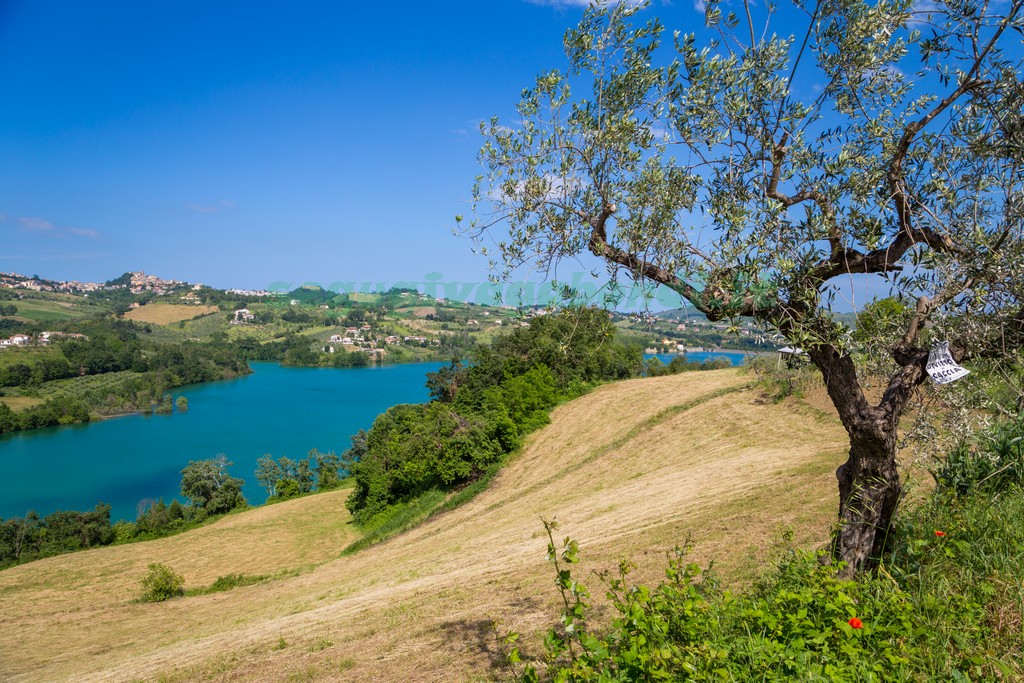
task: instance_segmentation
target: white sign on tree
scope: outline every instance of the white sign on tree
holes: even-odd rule
[[[926,371],[937,384],[946,384],[955,381],[967,375],[969,371],[956,363],[953,359],[948,348],[948,342],[941,342],[931,348],[926,367]]]

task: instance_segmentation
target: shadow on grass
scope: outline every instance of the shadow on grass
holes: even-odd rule
[[[440,625],[446,641],[461,647],[485,660],[490,673],[502,678],[502,674],[508,674],[513,671],[506,655],[514,646],[503,642],[507,634],[500,622],[488,619],[462,619],[445,622]],[[520,615],[533,612],[544,613],[541,602],[534,598],[529,596],[515,598],[507,609],[507,613]],[[514,644],[526,659],[540,656],[542,651],[531,652],[527,643],[520,639]]]

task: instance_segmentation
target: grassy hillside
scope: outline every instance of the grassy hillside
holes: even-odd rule
[[[835,503],[834,470],[846,449],[846,437],[838,422],[802,404],[770,405],[746,387],[749,377],[734,369],[628,381],[606,386],[553,412],[552,424],[532,436],[520,456],[478,498],[391,541],[344,558],[338,554],[356,535],[343,507],[344,491],[317,495],[235,515],[207,527],[171,538],[56,557],[0,572],[0,678],[7,680],[464,680],[485,677],[500,657],[489,624],[535,634],[547,626],[556,607],[541,518],[557,517],[566,533],[579,540],[586,556],[577,576],[614,567],[623,553],[639,564],[638,577],[656,579],[667,551],[692,535],[698,562],[713,560],[728,581],[748,582],[784,527],[793,527],[797,542],[818,543],[825,539]],[[184,575],[187,589],[208,586],[218,577],[234,573],[270,575],[276,578],[227,592],[146,604],[135,602],[148,563],[163,562]],[[535,637],[526,635],[525,650],[540,650]]]
[[[91,315],[102,314],[109,311],[109,306],[102,304],[83,296],[49,292],[33,292],[0,287],[1,300],[6,303],[16,305],[17,315],[13,317],[19,321],[44,325],[53,325]]]

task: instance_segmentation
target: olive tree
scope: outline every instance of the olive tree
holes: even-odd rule
[[[215,458],[190,462],[181,472],[182,476],[180,487],[182,495],[190,499],[193,505],[209,514],[217,514],[229,511],[247,504],[242,492],[244,481],[229,474],[227,469],[232,463],[223,455],[219,455]]]
[[[907,0],[825,0],[777,6],[745,1],[731,14],[709,1],[700,31],[666,36],[662,24],[634,1],[592,6],[565,38],[567,68],[542,74],[522,95],[513,126],[494,119],[483,124],[482,173],[474,188],[474,213],[459,228],[480,241],[503,276],[526,264],[550,270],[566,259],[604,261],[613,280],[621,274],[671,289],[712,320],[753,317],[804,349],[817,367],[850,439],[849,459],[839,468],[839,522],[833,552],[850,573],[871,565],[881,552],[902,491],[896,457],[899,419],[926,375],[931,340],[946,338],[956,360],[1017,349],[1022,329],[1022,165],[1021,2],[928,1],[918,10]],[[910,302],[901,332],[887,348],[891,366],[880,400],[868,400],[854,360],[850,330],[830,313],[837,297],[867,278]]]

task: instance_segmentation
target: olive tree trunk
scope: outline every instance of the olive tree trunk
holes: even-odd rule
[[[889,532],[902,492],[897,465],[897,433],[900,415],[914,389],[924,379],[924,357],[915,356],[894,375],[877,405],[871,405],[864,395],[851,356],[832,347],[826,346],[807,350],[811,359],[821,372],[829,395],[849,436],[850,442],[849,458],[837,470],[840,499],[839,524],[833,543],[833,559],[847,563],[843,573],[850,575],[875,566],[884,551]]]

